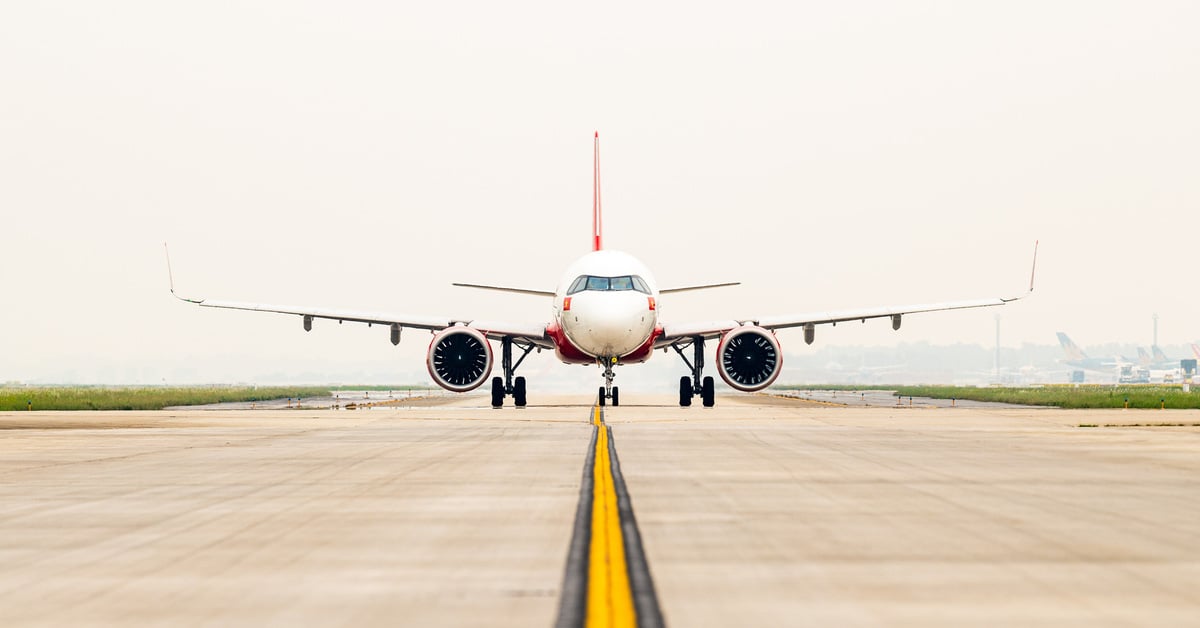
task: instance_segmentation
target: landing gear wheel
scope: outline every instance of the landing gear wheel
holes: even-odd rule
[[[682,407],[689,407],[691,404],[693,395],[694,395],[691,378],[687,376],[682,376],[680,379],[679,390],[679,405]]]
[[[516,377],[514,381],[513,397],[515,406],[521,408],[526,406],[526,381],[525,377]]]
[[[715,404],[715,390],[714,379],[710,376],[703,377],[701,393],[702,403],[704,407],[713,407]]]
[[[601,386],[598,393],[598,405],[602,407],[606,405],[606,392],[605,387]]]
[[[492,407],[497,409],[502,407],[503,405],[505,394],[503,379],[499,377],[495,377],[492,379],[491,398]]]
[[[619,391],[618,387],[613,387],[611,394],[611,406],[615,407],[619,406]]]

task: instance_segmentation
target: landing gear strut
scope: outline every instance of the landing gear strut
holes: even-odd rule
[[[613,370],[613,366],[617,363],[617,358],[613,357],[600,360],[604,370],[605,385],[599,388],[598,393],[598,405],[605,406],[606,400],[611,400],[611,405],[615,407],[619,405],[619,389],[612,384],[615,377]]]
[[[689,339],[677,342],[670,345],[678,354],[691,371],[691,376],[682,376],[680,380],[679,393],[679,406],[686,407],[691,405],[693,397],[700,396],[704,407],[713,407],[715,403],[715,382],[711,376],[702,376],[704,361],[704,337],[696,336]],[[690,345],[693,349],[693,359],[689,360],[684,351]]]
[[[513,398],[514,406],[520,408],[526,406],[526,379],[522,377],[513,377],[514,372],[535,347],[532,343],[516,340],[510,336],[504,336],[501,341],[502,350],[501,365],[503,372],[503,378],[497,377],[492,378],[491,400],[493,408],[502,408],[504,401],[504,397],[510,394]],[[513,363],[513,349],[514,345],[523,352],[515,363]]]

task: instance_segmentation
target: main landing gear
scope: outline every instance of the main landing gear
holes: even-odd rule
[[[497,409],[503,406],[505,396],[512,395],[514,406],[520,408],[525,407],[527,403],[526,390],[526,379],[522,377],[513,377],[514,372],[535,347],[532,343],[514,340],[512,336],[504,336],[501,342],[502,350],[502,363],[503,377],[492,377],[491,398],[492,407]],[[513,349],[514,345],[523,352],[513,365]]]
[[[684,408],[691,405],[693,397],[700,396],[704,407],[713,407],[715,403],[715,383],[713,377],[709,376],[702,377],[704,358],[704,337],[696,336],[686,340],[677,342],[671,345],[691,371],[691,376],[681,376],[679,386],[679,405]],[[689,360],[684,351],[690,345],[693,349],[693,359]]]
[[[600,387],[598,391],[598,406],[604,406],[607,400],[611,400],[611,405],[615,407],[619,405],[619,389],[612,384],[615,374],[613,371],[613,367],[617,362],[619,358],[614,357],[605,359],[598,360],[604,367],[604,371],[605,385]]]

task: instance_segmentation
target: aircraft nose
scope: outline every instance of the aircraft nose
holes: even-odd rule
[[[588,332],[595,343],[605,348],[603,353],[607,355],[614,355],[620,353],[619,349],[628,344],[629,337],[634,334],[634,324],[637,320],[636,316],[630,317],[631,312],[622,311],[613,308],[606,311],[599,312],[590,321]]]
[[[579,312],[580,333],[582,348],[593,355],[605,357],[622,356],[632,352],[644,343],[653,327],[653,312],[649,310],[649,305],[645,298],[639,299],[615,299],[589,304],[585,312]]]

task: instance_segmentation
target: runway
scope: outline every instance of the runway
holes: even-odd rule
[[[531,398],[532,408],[491,410],[482,397],[465,397],[447,406],[384,406],[365,411],[267,410],[0,414],[0,624],[7,626],[85,624],[553,625],[557,616],[595,415],[587,398]],[[1185,411],[1080,411],[976,408],[845,407],[757,396],[721,396],[715,409],[673,407],[670,398],[633,399],[605,412],[664,620],[674,626],[789,625],[1195,625],[1200,613],[1200,430],[1200,413]],[[1117,426],[1169,422],[1171,427]]]

